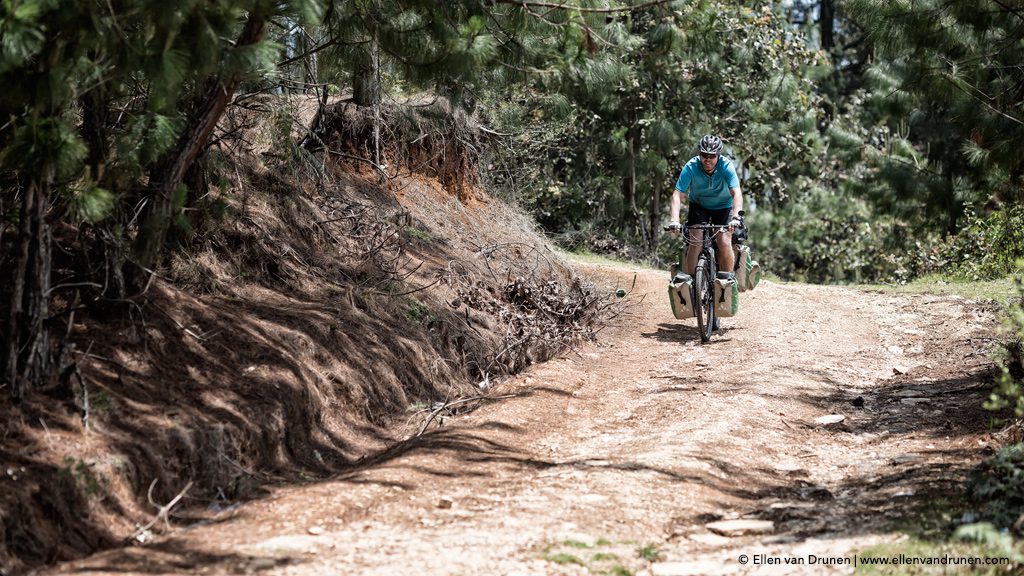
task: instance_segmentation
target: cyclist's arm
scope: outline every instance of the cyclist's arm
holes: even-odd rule
[[[670,222],[679,222],[679,219],[683,198],[686,192],[690,185],[691,176],[685,165],[678,178],[670,200]]]
[[[674,189],[672,195],[670,202],[670,222],[680,222],[680,215],[682,203],[683,192]]]
[[[727,182],[733,205],[731,216],[733,218],[737,218],[739,214],[743,209],[743,201],[739,178],[734,166],[731,161],[725,164]]]
[[[743,199],[741,190],[739,186],[737,186],[730,189],[730,193],[733,200],[732,217],[738,217],[739,213],[743,210]]]

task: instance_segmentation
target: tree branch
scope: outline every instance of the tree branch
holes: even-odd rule
[[[559,4],[543,2],[529,2],[521,0],[494,0],[499,3],[508,4],[522,7],[526,9],[535,8],[546,8],[570,10],[583,13],[616,13],[629,11],[666,4],[672,0],[653,0],[633,6],[609,8],[584,8],[569,4]]]

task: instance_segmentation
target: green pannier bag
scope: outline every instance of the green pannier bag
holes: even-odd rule
[[[736,315],[739,309],[739,292],[737,280],[728,280],[719,278],[715,280],[715,303],[716,315],[719,317],[732,317]]]
[[[734,245],[734,249],[736,260],[735,272],[737,281],[738,289],[741,292],[754,289],[760,281],[761,277],[761,268],[757,261],[751,259],[751,252],[749,246],[743,245]]]
[[[685,319],[694,317],[692,302],[692,277],[682,272],[677,272],[677,265],[673,265],[671,269],[672,277],[668,285],[668,293],[673,313],[676,319]]]

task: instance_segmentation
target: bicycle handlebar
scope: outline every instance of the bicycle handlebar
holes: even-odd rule
[[[732,227],[728,225],[699,224],[689,225],[683,224],[681,229],[711,230],[720,229],[718,230],[730,228]],[[670,226],[666,225],[662,227],[665,232],[671,230]]]

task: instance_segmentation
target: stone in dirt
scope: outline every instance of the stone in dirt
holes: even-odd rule
[[[832,414],[819,417],[820,418],[815,419],[815,423],[821,425],[826,425],[835,424],[841,422],[845,420],[845,416],[836,414]]]
[[[911,388],[907,388],[905,389],[898,390],[892,394],[898,397],[917,397],[926,393],[922,390]]]
[[[714,522],[704,525],[707,529],[718,534],[731,537],[749,534],[762,534],[774,531],[774,525],[773,521],[749,519],[739,519],[737,520],[727,520]]]
[[[916,397],[909,397],[903,398],[900,401],[901,404],[906,404],[910,405],[923,404],[930,402],[930,398]]]
[[[708,546],[719,547],[727,545],[729,541],[728,538],[717,534],[709,533],[702,533],[700,534],[689,535],[688,539],[694,542]]]

